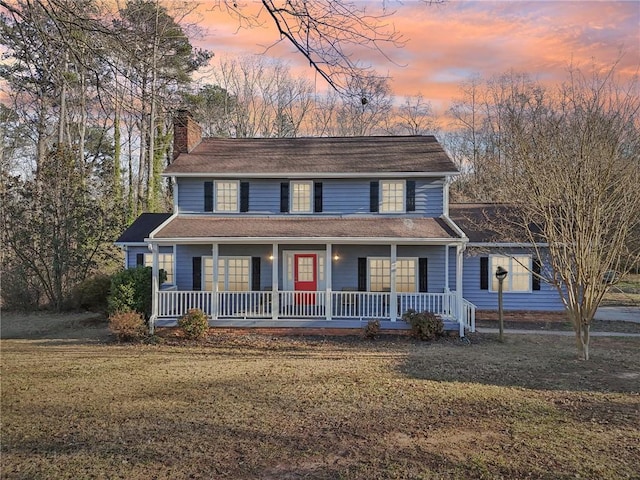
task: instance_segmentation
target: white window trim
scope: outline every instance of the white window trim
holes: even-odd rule
[[[489,276],[488,283],[490,292],[496,293],[499,291],[493,288],[493,279],[495,276],[494,258],[509,258],[510,263],[508,267],[503,267],[509,272],[505,280],[505,282],[509,281],[509,287],[502,290],[504,294],[524,294],[533,292],[533,288],[532,280],[533,276],[532,269],[532,254],[524,254],[504,255],[494,254],[489,256]],[[520,262],[517,262],[514,257],[528,257],[528,265],[523,266],[528,270],[529,281],[527,290],[513,290],[510,288],[512,276],[511,278],[512,263],[515,263],[521,266]]]
[[[239,213],[240,207],[240,184],[239,180],[215,180],[214,183],[214,213]],[[236,184],[236,210],[220,210],[218,207],[218,183],[231,184]]]
[[[253,272],[252,265],[251,256],[245,256],[233,255],[231,256],[218,256],[218,261],[223,260],[227,261],[231,259],[239,259],[248,260],[249,269],[247,285],[247,290],[243,290],[247,292],[251,291],[251,285]],[[201,279],[202,290],[207,291],[211,291],[206,289],[207,278],[206,271],[204,264],[206,259],[211,259],[212,262],[214,258],[210,255],[207,256],[202,256]],[[228,284],[228,269],[225,267],[224,277],[218,276],[218,282],[223,281],[225,289],[218,290],[222,292],[228,291],[226,288]],[[211,275],[211,282],[213,287],[213,275]],[[215,268],[216,266],[211,267]]]
[[[289,182],[289,212],[299,214],[310,214],[314,213],[314,181],[303,181],[295,180]],[[294,184],[302,184],[309,185],[309,211],[294,210]]]
[[[414,275],[414,292],[401,292],[404,293],[419,293],[419,257],[397,257],[396,261],[413,261],[415,274]],[[389,260],[391,263],[391,257],[367,257],[367,291],[372,293],[371,284],[371,260]],[[391,271],[389,271],[389,275],[391,275]],[[381,293],[386,293],[384,292],[378,292]]]
[[[393,214],[406,213],[406,180],[388,179],[390,180],[379,180],[379,199],[378,212],[382,214]],[[383,184],[389,184],[391,183],[402,183],[402,187],[403,191],[402,196],[402,210],[396,211],[383,211],[384,196],[383,195]]]

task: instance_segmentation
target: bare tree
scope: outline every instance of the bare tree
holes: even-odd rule
[[[436,116],[430,102],[425,100],[421,93],[413,97],[405,97],[402,104],[394,110],[395,114],[390,125],[387,129],[390,134],[419,135],[431,134],[435,135],[438,130]]]
[[[569,81],[554,94],[536,98],[531,96],[516,103],[504,105],[502,123],[504,148],[518,181],[502,181],[501,186],[513,207],[510,217],[494,227],[506,237],[511,226],[527,233],[539,256],[548,255],[550,269],[539,273],[541,279],[555,286],[563,301],[575,332],[577,344],[584,359],[589,359],[590,326],[595,313],[605,293],[616,279],[625,274],[639,258],[640,196],[638,189],[640,182],[640,99],[637,81],[625,88],[616,83],[613,69],[604,75],[596,73],[586,76],[572,69]]]
[[[251,28],[269,22],[277,28],[280,37],[271,46],[283,41],[290,43],[328,83],[331,87],[340,92],[347,92],[349,82],[356,77],[371,75],[372,67],[355,59],[355,51],[367,49],[387,58],[386,47],[402,47],[405,41],[390,20],[394,12],[387,10],[385,1],[380,2],[379,7],[351,1],[319,0],[314,1],[300,0],[261,0],[261,11],[255,13],[252,5],[230,0],[217,0],[214,7],[227,12],[237,19],[241,28]],[[441,2],[440,0],[423,2],[428,4]]]
[[[352,78],[349,82],[346,91],[342,96],[342,101],[337,113],[337,118],[339,134],[345,136],[366,136],[384,132],[384,125],[388,123],[392,110],[393,101],[388,80],[375,74],[371,74]]]

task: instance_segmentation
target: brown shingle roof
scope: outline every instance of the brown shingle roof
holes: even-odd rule
[[[413,218],[415,219],[358,217],[342,218],[312,218],[308,217],[282,218],[228,218],[212,217],[204,216],[177,217],[156,234],[155,239],[190,238],[188,239],[244,237],[249,239],[270,238],[294,239],[301,238],[333,238],[356,239],[395,238],[420,239],[451,239],[460,238],[441,218]]]
[[[521,225],[522,220],[518,216],[513,206],[506,204],[484,203],[450,203],[449,208],[449,217],[466,233],[471,243],[507,243],[518,242],[527,243],[531,241],[527,232]],[[540,230],[534,225],[530,225],[529,230],[535,232]]]
[[[204,174],[275,174],[346,174],[380,172],[388,173],[401,172],[450,173],[459,171],[433,136],[382,136],[378,137],[339,137],[263,138],[238,139],[206,138],[189,153],[183,153],[165,169],[165,175]]]

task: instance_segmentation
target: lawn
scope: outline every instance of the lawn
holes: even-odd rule
[[[607,479],[640,478],[640,338],[593,338],[591,362],[579,361],[572,337],[511,336],[501,345],[493,335],[472,336],[470,344],[452,338],[424,344],[398,336],[369,341],[354,337],[272,337],[267,335],[218,333],[201,344],[185,344],[170,339],[162,345],[130,345],[105,342],[103,336],[2,340],[2,479],[101,478],[119,479],[182,478],[299,479],[572,478]]]
[[[628,274],[620,280],[620,282],[612,286],[603,299],[603,305],[640,306],[640,274]]]

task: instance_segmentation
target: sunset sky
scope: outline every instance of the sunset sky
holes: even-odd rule
[[[421,2],[407,0],[400,2],[387,0],[385,5],[396,12],[389,20],[407,41],[403,48],[388,47],[385,51],[394,62],[366,51],[364,60],[374,65],[379,73],[388,74],[393,92],[396,96],[421,94],[439,110],[444,109],[457,92],[458,84],[475,73],[486,77],[508,71],[525,72],[544,82],[559,82],[565,77],[569,63],[587,69],[593,64],[605,67],[620,58],[618,72],[626,79],[639,72],[640,60],[640,1],[451,1],[443,5],[428,6]],[[204,1],[200,9],[205,35],[194,43],[214,52],[217,58],[228,56],[264,53],[278,38],[275,28],[268,23],[262,28],[238,31],[236,21],[225,14],[211,10],[214,1]],[[265,54],[288,61],[295,75],[315,76],[304,59],[287,44],[279,44]],[[378,8],[383,2],[379,0],[365,3]],[[317,77],[318,91],[327,88]],[[264,11],[262,20],[269,22]],[[252,7],[259,3],[246,2]]]

